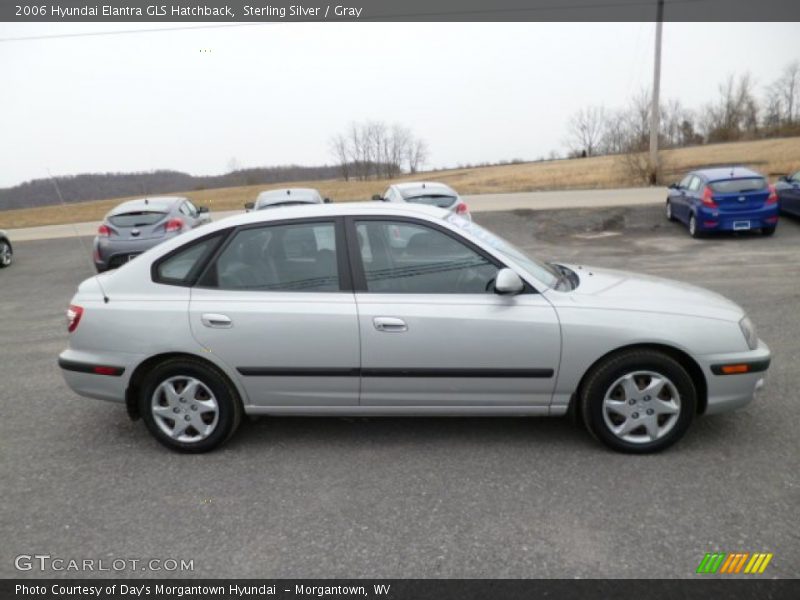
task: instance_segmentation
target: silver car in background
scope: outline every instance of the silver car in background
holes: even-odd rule
[[[118,267],[164,241],[196,227],[211,222],[207,207],[197,207],[186,197],[149,197],[124,202],[113,209],[104,217],[94,241],[93,258],[97,271],[101,272]]]
[[[330,203],[330,198],[323,198],[318,190],[311,188],[280,188],[282,189],[270,190],[261,192],[257,197],[255,202],[249,202],[244,205],[246,211],[259,210],[266,208],[272,208],[305,204],[315,204]]]
[[[405,182],[391,185],[381,196],[377,195],[373,196],[372,200],[391,202],[399,202],[428,205],[438,207],[471,220],[471,216],[467,204],[455,190],[445,184],[436,182]]]
[[[13,260],[13,247],[6,232],[0,229],[0,268],[4,268],[10,266]]]
[[[234,433],[243,414],[280,415],[558,416],[573,412],[596,438],[615,450],[637,453],[660,451],[681,438],[696,415],[716,413],[747,405],[761,386],[771,355],[740,306],[715,293],[683,283],[620,271],[540,262],[473,222],[434,207],[385,203],[344,203],[327,206],[293,206],[238,215],[167,241],[117,270],[83,281],[68,310],[69,346],[58,358],[66,383],[80,395],[123,403],[132,417],[141,416],[151,433],[163,444],[179,451],[202,452],[218,446]]]

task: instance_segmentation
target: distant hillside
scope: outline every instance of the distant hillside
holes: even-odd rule
[[[193,176],[182,172],[165,170],[135,173],[108,173],[86,174],[55,178],[65,202],[70,203],[111,198],[172,193],[296,181],[312,181],[336,178],[340,171],[339,166],[322,166],[312,167],[290,165],[238,170],[219,176]],[[53,181],[49,179],[36,179],[10,188],[0,189],[0,210],[37,207],[58,204],[59,200]]]

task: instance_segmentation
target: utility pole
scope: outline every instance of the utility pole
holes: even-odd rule
[[[650,127],[650,147],[651,183],[656,183],[659,172],[658,149],[658,136],[660,120],[659,107],[660,84],[662,29],[663,22],[664,0],[658,0],[657,9],[655,47],[654,73]]]

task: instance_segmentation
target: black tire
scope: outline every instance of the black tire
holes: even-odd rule
[[[672,212],[672,208],[670,200],[666,201],[665,211],[665,215],[668,221],[673,222],[675,221],[675,218]]]
[[[0,268],[4,268],[10,266],[13,260],[13,249],[10,243],[5,238],[0,238]]]
[[[763,236],[771,236],[775,234],[776,228],[775,226],[771,227],[762,227],[760,231]]]
[[[697,393],[691,377],[679,363],[669,356],[657,350],[633,349],[610,356],[595,367],[587,374],[579,397],[583,421],[590,433],[598,440],[613,450],[627,453],[642,454],[662,451],[678,441],[688,429],[696,413]],[[643,419],[639,421],[631,420],[632,425],[641,424],[630,430],[628,436],[642,438],[646,432],[644,419],[654,419],[659,428],[658,421],[663,418],[664,433],[654,440],[626,440],[616,434],[609,426],[610,417],[606,418],[607,413],[605,405],[606,395],[620,388],[614,384],[630,373],[650,372],[667,379],[677,393],[679,409],[675,416],[665,415],[649,417],[635,412],[629,418]],[[637,403],[630,407],[630,411],[641,410],[650,411],[651,402],[659,402],[658,398],[644,396]]]
[[[691,214],[689,219],[688,228],[690,236],[696,239],[699,239],[703,237],[703,233],[699,229],[697,226],[697,222],[695,214]]]
[[[167,360],[154,368],[146,375],[140,387],[141,392],[138,401],[139,412],[151,434],[166,447],[177,451],[189,453],[201,453],[215,449],[229,439],[237,429],[241,421],[243,411],[241,401],[236,390],[227,378],[220,371],[204,362],[187,357]],[[181,441],[169,436],[156,421],[156,417],[153,412],[152,400],[157,388],[163,383],[172,379],[191,378],[197,380],[211,392],[217,405],[216,414],[216,425],[208,435],[196,441]],[[188,403],[181,408],[186,414],[187,421],[191,418]],[[189,424],[187,431],[194,431]]]

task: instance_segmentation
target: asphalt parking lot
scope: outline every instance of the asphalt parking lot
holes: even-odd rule
[[[637,457],[611,453],[566,419],[326,419],[272,418],[247,422],[222,450],[202,456],[178,455],[156,444],[140,422],[130,423],[122,406],[77,397],[64,385],[55,359],[66,343],[64,311],[79,281],[92,274],[89,257],[76,238],[17,243],[15,265],[0,273],[0,481],[2,485],[0,577],[41,577],[41,571],[17,572],[13,563],[16,555],[42,553],[69,559],[169,558],[194,560],[193,577],[691,577],[706,551],[775,553],[765,576],[797,577],[800,560],[800,536],[796,528],[800,494],[800,420],[797,366],[800,362],[800,222],[783,219],[774,238],[745,234],[693,241],[681,226],[664,221],[660,205],[533,212],[529,210],[477,214],[476,220],[543,258],[641,271],[703,285],[732,298],[746,309],[775,354],[765,390],[757,402],[738,412],[698,419],[682,442],[663,454]],[[125,571],[97,576],[166,575]]]

